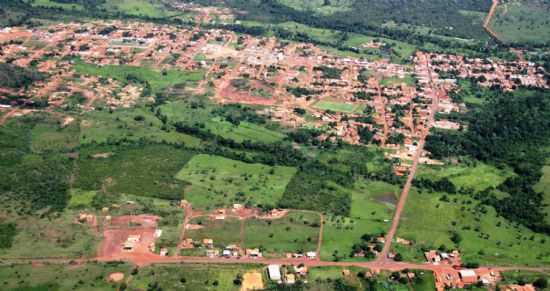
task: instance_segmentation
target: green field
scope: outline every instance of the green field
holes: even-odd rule
[[[201,225],[204,228],[193,230],[185,230],[185,238],[190,238],[201,243],[203,239],[212,239],[215,246],[221,248],[231,244],[235,244],[240,245],[242,239],[240,230],[243,222],[235,218],[227,218],[223,220],[213,220],[206,217],[199,217],[190,221],[191,224]]]
[[[272,256],[281,255],[287,252],[297,252],[304,253],[310,251],[316,251],[318,241],[320,220],[319,214],[310,212],[296,211],[291,211],[288,215],[283,218],[274,220],[262,220],[254,219],[246,222],[244,244],[248,248],[259,248],[264,250],[264,256]]]
[[[36,7],[53,8],[58,8],[66,10],[75,10],[79,11],[84,10],[84,8],[81,4],[77,2],[73,3],[66,3],[58,2],[51,0],[26,0],[26,2],[29,2],[32,6]]]
[[[442,245],[450,249],[455,248],[456,244],[451,241],[452,232],[458,233],[461,238],[457,246],[462,253],[463,262],[476,262],[487,265],[550,265],[550,237],[542,234],[537,234],[524,227],[513,224],[501,217],[497,217],[494,208],[486,206],[479,206],[475,200],[457,195],[450,195],[450,202],[441,202],[442,194],[432,193],[423,193],[413,190],[410,195],[398,231],[398,236],[413,240],[417,243],[409,250],[402,253],[405,260],[412,260],[423,261],[423,254],[419,249],[423,247],[436,248]]]
[[[541,0],[513,0],[506,3],[501,3],[497,9],[491,25],[501,40],[505,42],[522,43],[547,43],[550,39],[550,27],[548,24],[548,16],[550,13],[550,2]]]
[[[363,110],[365,106],[362,104],[354,104],[337,102],[327,101],[320,101],[315,104],[316,109],[317,108],[323,110],[330,110],[335,112],[352,113],[361,113]]]
[[[538,192],[543,192],[544,202],[546,205],[544,213],[547,213],[546,220],[549,224],[550,222],[550,160],[547,160],[547,165],[543,167],[542,172],[543,170],[543,175],[540,180],[538,184],[535,185],[534,189]]]
[[[473,165],[441,166],[435,166],[421,165],[417,173],[418,178],[428,179],[436,181],[446,177],[458,188],[471,189],[477,192],[492,187],[496,187],[506,180],[509,177],[513,175],[512,169],[499,169],[481,162],[474,162],[476,163]]]
[[[89,263],[84,265],[45,265],[41,266],[21,265],[12,265],[0,266],[0,282],[2,282],[2,290],[11,291],[44,291],[48,290],[65,291],[81,290],[92,291],[118,290],[119,284],[107,282],[109,274],[116,272],[121,272],[128,276],[132,267],[122,263],[109,263],[105,264],[93,263]]]
[[[162,72],[153,68],[124,65],[111,65],[99,66],[83,62],[84,61],[77,60],[74,67],[77,73],[82,74],[115,79],[123,83],[127,83],[129,81],[129,77],[134,78],[142,82],[148,82],[151,87],[152,93],[160,92],[170,87],[183,85],[192,86],[202,79],[204,74],[202,71],[191,71],[167,70]]]
[[[352,200],[350,217],[327,216],[323,236],[323,243],[321,251],[321,258],[324,260],[334,260],[336,256],[340,260],[358,260],[350,257],[353,245],[360,242],[362,235],[367,234],[376,235],[386,231],[389,227],[395,206],[399,193],[399,187],[382,182],[372,182],[364,183],[358,182],[356,186],[351,193]]]
[[[197,147],[200,143],[200,139],[185,134],[179,133],[172,129],[162,130],[162,122],[149,110],[138,106],[137,108],[116,110],[111,113],[108,111],[94,111],[84,114],[80,126],[80,141],[81,145],[94,144],[113,143],[123,141],[137,141],[144,140],[155,143],[185,144],[188,147]]]
[[[252,265],[215,265],[209,264],[207,265],[190,265],[180,266],[172,265],[147,267],[140,269],[139,273],[132,278],[128,285],[128,290],[209,290],[232,291],[238,291],[241,287],[232,283],[238,274],[243,274],[251,270],[261,270],[261,267]],[[158,286],[158,289],[151,289],[151,286]]]
[[[4,222],[14,222],[17,226],[17,233],[15,237],[11,248],[5,249],[0,249],[0,258],[29,257],[62,257],[75,258],[79,257],[94,256],[99,239],[89,226],[75,223],[79,213],[78,211],[69,211],[67,210],[60,214],[54,215],[49,217],[41,218],[34,216],[25,216],[11,215]],[[0,211],[0,215],[7,217],[5,211]]]
[[[206,208],[230,205],[234,203],[249,203],[253,205],[266,204],[275,205],[282,196],[287,184],[296,172],[296,168],[277,166],[272,167],[261,164],[250,164],[217,156],[207,155],[196,155],[177,173],[176,178],[191,184],[185,192],[185,198],[193,203],[193,207]]]
[[[78,122],[74,122],[63,128],[58,124],[58,121],[50,118],[46,118],[42,121],[34,126],[31,132],[31,148],[33,152],[37,153],[60,152],[68,152],[76,148],[79,144],[79,129]]]
[[[285,135],[279,132],[271,130],[256,124],[248,122],[242,122],[237,126],[220,118],[213,118],[207,122],[205,128],[214,134],[240,142],[247,140],[266,143],[272,143],[282,141]]]
[[[407,76],[403,78],[395,77],[383,78],[380,82],[381,85],[384,86],[392,86],[399,85],[403,83],[404,83],[410,86],[414,86],[416,81],[415,80],[413,76],[407,75]]]
[[[146,17],[157,18],[167,17],[175,14],[166,8],[160,1],[150,0],[108,0],[104,5],[106,9],[115,11],[119,11],[125,14],[129,15]]]
[[[82,148],[80,153],[81,157],[78,161],[78,173],[74,187],[89,191],[101,190],[106,193],[116,195],[124,193],[145,196],[179,200],[182,196],[185,183],[174,178],[175,174],[182,168],[193,155],[193,153],[167,145],[153,145],[137,146],[94,146]]]

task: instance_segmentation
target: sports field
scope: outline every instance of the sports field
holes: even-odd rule
[[[261,164],[250,164],[217,156],[201,154],[195,156],[177,173],[176,178],[191,184],[185,191],[185,198],[198,208],[205,208],[232,205],[234,203],[249,203],[253,205],[264,204],[275,205],[282,196],[288,183],[296,172],[296,168],[279,166],[273,167]]]

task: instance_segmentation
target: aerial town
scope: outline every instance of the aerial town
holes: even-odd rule
[[[396,47],[387,34],[338,51],[321,41],[299,41],[232,30],[248,12],[218,4],[212,7],[185,1],[159,1],[176,12],[168,16],[119,18],[53,21],[0,26],[0,88],[0,169],[7,180],[0,183],[0,222],[0,284],[9,290],[476,290],[547,291],[550,255],[548,244],[548,146],[545,142],[550,81],[547,64],[532,57],[546,46],[497,48],[517,57],[511,58],[452,53],[442,48],[415,50],[401,61],[355,53]],[[26,7],[81,13],[88,7],[79,2],[22,1]],[[483,28],[491,38],[499,36],[488,24],[509,2],[496,0],[489,3]],[[495,114],[487,103],[509,97],[513,105]],[[76,271],[70,283],[56,284],[60,273]],[[539,124],[532,141],[525,125]],[[345,9],[326,2],[320,9]],[[293,13],[313,13],[299,5]],[[483,141],[474,139],[478,129]]]

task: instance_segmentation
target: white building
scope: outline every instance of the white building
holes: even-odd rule
[[[281,274],[280,265],[268,265],[268,275],[270,279],[274,281],[281,282],[282,277]]]

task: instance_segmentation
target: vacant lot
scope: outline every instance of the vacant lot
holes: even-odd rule
[[[319,109],[326,110],[330,110],[335,112],[352,113],[359,113],[363,111],[364,107],[365,106],[361,104],[345,103],[329,101],[320,101],[315,104],[315,107]]]
[[[178,200],[182,197],[185,183],[173,177],[182,168],[193,155],[193,153],[167,145],[132,145],[130,146],[93,146],[82,148],[78,162],[78,174],[74,187],[89,191],[100,190],[112,194],[119,194],[123,193]]]
[[[123,83],[127,83],[131,81],[146,82],[150,85],[152,93],[160,92],[165,89],[177,85],[193,85],[203,78],[203,72],[199,71],[190,72],[177,70],[168,70],[162,72],[151,68],[125,65],[115,66],[113,65],[99,66],[92,64],[85,63],[81,61],[77,61],[75,65],[75,69],[77,73],[88,75],[98,76],[115,79]]]
[[[316,251],[319,233],[320,219],[319,215],[316,213],[297,211],[291,211],[288,215],[281,219],[271,220],[250,220],[246,222],[245,235],[245,247],[250,248],[263,248],[266,256],[275,255],[281,255],[287,252],[299,252]]]
[[[186,230],[185,235],[186,238],[191,238],[195,241],[202,242],[203,239],[213,239],[214,245],[218,247],[223,247],[232,244],[241,244],[241,221],[235,218],[227,218],[223,220],[215,220],[205,217],[192,219],[191,223],[202,226],[202,228],[193,230]]]
[[[35,291],[55,290],[64,291],[81,290],[94,291],[113,290],[118,289],[119,283],[108,282],[109,275],[115,272],[121,272],[128,276],[132,267],[122,263],[103,264],[89,263],[88,264],[71,266],[55,265],[34,266],[28,265],[0,266],[0,281],[2,284],[2,290],[9,290],[20,291],[24,290]]]
[[[399,191],[399,187],[382,182],[359,183],[359,181],[351,193],[352,200],[350,217],[328,216],[324,228],[323,243],[321,251],[321,258],[325,260],[332,260],[336,258],[340,260],[357,260],[350,257],[353,244],[359,243],[362,235],[367,234],[375,235],[386,231],[389,227],[394,207],[398,197]]]
[[[235,203],[268,204],[275,205],[282,196],[287,184],[296,172],[296,168],[276,166],[273,167],[261,164],[250,164],[217,156],[207,155],[196,155],[177,173],[176,178],[191,184],[185,192],[185,198],[193,203],[193,206],[200,208],[215,207]]]
[[[537,265],[550,265],[550,255],[549,236],[534,233],[524,227],[515,225],[501,217],[497,217],[494,209],[487,206],[480,206],[478,202],[462,195],[448,195],[450,202],[444,202],[440,200],[443,194],[431,193],[420,193],[414,189],[410,195],[398,232],[398,236],[414,240],[416,253],[407,252],[404,256],[408,259],[423,260],[422,254],[419,250],[422,246],[437,248],[442,245],[450,249],[457,247],[461,250],[465,261],[473,261],[489,265],[508,265],[512,264]],[[454,237],[455,243],[450,239]]]

